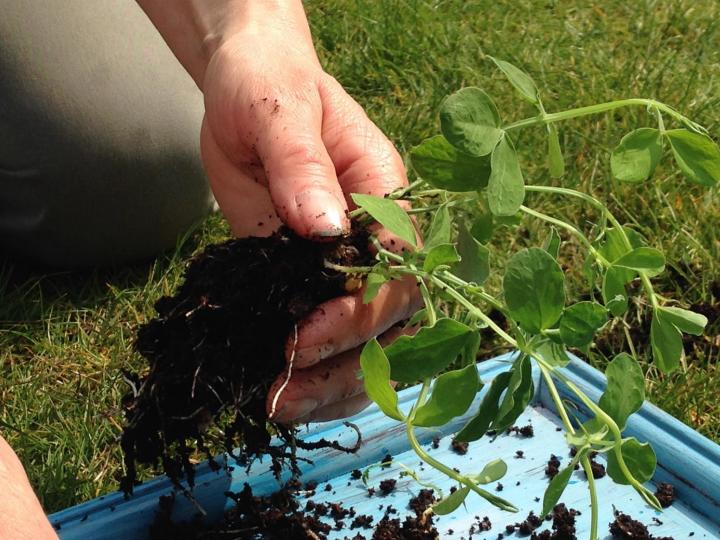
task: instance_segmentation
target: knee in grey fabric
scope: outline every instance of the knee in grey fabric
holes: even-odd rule
[[[211,211],[214,203],[200,163],[199,132],[203,111],[202,96],[135,2],[111,0],[64,0],[58,3],[41,0],[0,0],[0,141],[0,247],[52,265],[68,267],[120,263],[151,256],[174,245],[178,236]]]

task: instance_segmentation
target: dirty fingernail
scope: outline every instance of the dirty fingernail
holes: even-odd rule
[[[295,199],[299,214],[303,217],[308,225],[309,235],[324,237],[332,237],[341,235],[347,231],[348,225],[344,207],[333,194],[323,189],[313,188],[299,193]]]
[[[301,399],[287,402],[280,412],[275,416],[274,420],[280,422],[285,422],[307,415],[318,407],[318,400],[310,398]]]

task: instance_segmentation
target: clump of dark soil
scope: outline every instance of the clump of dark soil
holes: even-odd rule
[[[438,531],[433,525],[432,515],[424,515],[425,510],[436,501],[431,489],[422,489],[417,496],[412,498],[409,503],[409,507],[413,510],[416,516],[407,516],[403,522],[398,518],[390,518],[388,513],[379,521],[372,536],[372,540],[436,540],[440,538]]]
[[[506,533],[511,534],[516,531],[523,536],[527,536],[542,525],[542,519],[536,515],[531,511],[524,521],[513,524],[506,525],[505,529]]]
[[[556,457],[553,453],[547,463],[545,470],[545,474],[551,478],[554,478],[559,472],[561,464],[557,456]]]
[[[396,479],[387,479],[381,481],[379,485],[382,494],[387,495],[391,493],[395,490],[397,481]]]
[[[276,471],[291,456],[290,447],[294,447],[294,431],[280,425],[268,429],[265,401],[269,386],[286,367],[284,347],[297,322],[322,302],[345,293],[345,275],[325,268],[324,260],[345,265],[365,265],[371,263],[367,232],[359,230],[336,242],[320,243],[303,239],[284,229],[270,237],[237,239],[210,246],[192,260],[185,271],[184,282],[173,296],[166,296],[156,302],[157,317],[141,327],[134,347],[149,362],[146,375],[127,374],[132,390],[123,400],[126,422],[121,442],[127,474],[120,487],[127,493],[131,492],[136,480],[136,462],[159,466],[177,484],[183,476],[192,487],[194,470],[189,456],[197,450],[207,455],[213,466],[211,442],[229,452],[241,448],[234,456],[242,465],[259,454],[270,454]],[[214,424],[222,433],[218,440],[208,441],[207,427]],[[270,446],[271,431],[287,442],[285,446]],[[197,441],[196,449],[187,441]]]
[[[660,483],[656,490],[655,495],[658,500],[663,508],[667,508],[673,503],[675,498],[674,487],[672,484],[666,483]]]
[[[564,503],[560,503],[553,508],[551,515],[552,519],[552,531],[546,530],[539,533],[532,533],[531,540],[576,540],[575,517],[581,513],[573,509],[568,509]]]
[[[534,430],[533,425],[529,424],[522,427],[512,426],[506,430],[508,434],[514,433],[522,437],[531,438],[529,437],[534,437]]]
[[[460,455],[464,455],[468,452],[469,443],[465,442],[461,442],[454,439],[451,442],[451,449],[456,453]]]
[[[615,520],[609,524],[609,529],[614,538],[632,540],[673,540],[673,537],[656,537],[650,534],[646,526],[628,515],[618,511],[614,511]]]

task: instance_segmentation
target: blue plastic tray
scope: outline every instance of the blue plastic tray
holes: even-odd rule
[[[645,505],[630,487],[616,485],[607,477],[597,481],[600,498],[600,538],[610,538],[607,525],[612,519],[613,506],[647,524],[654,536],[672,536],[676,539],[720,539],[720,447],[647,402],[638,414],[632,416],[625,433],[652,443],[658,458],[658,468],[653,482],[672,482],[678,498],[672,506],[661,513]],[[507,524],[524,520],[530,510],[540,513],[541,505],[534,497],[542,497],[548,482],[544,470],[551,453],[568,463],[568,449],[549,395],[539,375],[534,372],[536,392],[533,404],[516,423],[520,426],[532,423],[535,433],[532,439],[503,434],[492,441],[487,437],[471,444],[467,455],[459,456],[450,450],[450,434],[458,429],[467,417],[458,419],[443,429],[418,429],[418,439],[441,461],[466,471],[480,471],[487,461],[501,457],[509,466],[501,495],[521,509],[517,514],[500,511],[471,492],[463,507],[453,514],[435,519],[441,537],[466,537],[476,517],[488,516],[494,527],[488,533],[476,533],[473,538],[494,540]],[[350,479],[350,472],[378,462],[389,452],[394,460],[413,468],[426,480],[448,490],[452,484],[446,477],[427,466],[419,468],[419,460],[409,447],[402,426],[371,407],[349,420],[359,427],[363,435],[363,445],[355,455],[348,455],[328,449],[302,455],[313,460],[314,464],[302,464],[304,481],[315,480],[322,483],[313,498],[315,502],[342,502],[346,508],[353,506],[358,514],[371,514],[378,520],[385,514],[379,507],[391,504],[400,511],[396,517],[407,515],[407,502],[421,487],[407,477],[398,480],[396,491],[389,495],[368,497],[363,481]],[[143,539],[154,517],[159,497],[173,490],[166,479],[159,478],[138,487],[134,496],[126,501],[120,493],[114,493],[53,514],[50,518],[63,540]],[[218,520],[233,504],[223,492],[241,490],[247,481],[256,494],[270,493],[278,488],[266,461],[254,463],[249,475],[239,466],[231,472],[211,472],[206,465],[199,466],[194,497],[207,513],[207,520]],[[582,472],[576,472],[561,501],[583,513],[577,519],[578,539],[588,539],[590,517],[587,488]],[[579,360],[574,359],[565,370],[566,375],[594,400],[598,399],[605,385],[604,375]],[[303,438],[310,441],[326,437],[353,446],[356,434],[340,422],[313,425],[303,433]],[[479,372],[486,382],[507,367],[511,354],[479,364]],[[174,518],[180,521],[189,519],[198,513],[196,507],[179,494],[174,505]],[[377,485],[383,478],[399,478],[400,468],[373,469],[369,485]],[[417,388],[410,388],[400,393],[400,407],[407,410],[417,396]],[[358,532],[370,538],[372,531],[347,529],[330,534],[331,539],[351,538]],[[436,436],[442,437],[439,449],[431,449],[431,439]],[[563,398],[577,403],[563,386],[558,386]],[[324,483],[332,484],[331,491],[323,491]],[[524,458],[516,458],[516,449],[524,452]],[[663,525],[653,524],[653,517],[659,518]],[[585,410],[578,404],[578,413],[581,418]]]

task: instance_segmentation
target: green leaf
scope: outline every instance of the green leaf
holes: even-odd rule
[[[545,492],[543,499],[543,505],[540,517],[542,518],[548,514],[559,501],[568,484],[574,469],[574,462],[562,470],[551,480]]]
[[[675,161],[689,181],[702,185],[712,187],[720,180],[720,149],[708,136],[682,129],[677,129],[664,132],[671,145]]]
[[[505,75],[511,83],[525,99],[534,104],[538,104],[539,100],[537,87],[531,77],[523,71],[508,62],[491,57],[489,57]]]
[[[400,421],[404,421],[404,417],[398,408],[398,396],[390,382],[390,367],[388,359],[376,339],[372,339],[366,343],[361,354],[360,363],[364,380],[364,388],[367,395],[387,416]]]
[[[363,294],[363,303],[366,304],[370,303],[377,295],[382,285],[389,280],[385,272],[386,268],[386,265],[380,263],[375,266],[371,272],[367,274],[365,288]]]
[[[646,246],[646,241],[642,236],[634,230],[628,227],[623,227],[621,232],[618,228],[610,228],[605,231],[604,241],[597,246],[599,251],[609,262],[613,263],[621,257],[633,249]],[[622,232],[627,236],[630,243],[631,247],[627,247],[623,239]]]
[[[490,213],[483,213],[476,218],[471,228],[471,234],[479,243],[486,244],[491,239],[495,229],[493,215]]]
[[[499,400],[501,395],[508,386],[512,373],[508,371],[497,375],[491,384],[479,407],[477,412],[471,420],[456,434],[455,439],[461,442],[471,442],[480,439],[487,431],[490,425],[496,416],[499,408]]]
[[[491,155],[491,171],[487,191],[488,202],[491,212],[496,215],[503,216],[513,215],[518,211],[524,200],[525,194],[525,188],[524,181],[518,158],[509,136],[505,135],[500,140]]]
[[[555,178],[563,176],[565,169],[564,159],[558,136],[558,134],[554,124],[547,124],[548,136],[548,164],[550,175]]]
[[[645,273],[649,275],[656,275],[664,270],[665,262],[665,257],[659,250],[648,247],[640,247],[634,249],[620,257],[619,259],[613,262],[613,266],[620,267],[636,271]]]
[[[428,251],[423,264],[423,270],[426,272],[431,272],[440,265],[450,266],[460,261],[460,258],[454,244],[437,244]]]
[[[613,316],[620,316],[626,312],[628,308],[628,298],[625,286],[625,278],[627,274],[625,270],[621,268],[611,266],[606,272],[603,279],[602,293],[605,305]]]
[[[453,272],[456,276],[466,281],[475,283],[479,285],[483,283],[488,277],[490,273],[489,258],[490,253],[488,248],[476,240],[471,233],[467,231],[465,225],[461,223],[458,228],[459,230],[457,244],[458,251],[460,258],[460,262],[454,267]]]
[[[507,391],[502,401],[497,415],[492,424],[492,428],[498,432],[502,432],[513,424],[526,408],[533,396],[534,392],[534,385],[532,377],[532,369],[530,360],[528,356],[523,354],[519,356],[513,364],[511,377]]]
[[[702,334],[709,320],[704,315],[680,308],[672,307],[661,307],[657,309],[662,313],[662,318],[673,324],[679,330],[685,333],[698,336]]]
[[[464,501],[470,491],[470,487],[464,486],[457,489],[432,506],[433,513],[439,515],[446,515],[451,513],[457,509]]]
[[[568,346],[581,348],[589,345],[592,341],[596,332],[608,321],[607,309],[603,306],[595,302],[584,301],[575,304],[565,309],[560,320],[559,330],[561,339]]]
[[[440,244],[446,244],[451,242],[452,232],[452,224],[450,214],[447,205],[442,205],[434,214],[428,234],[425,243],[425,248],[427,249]]]
[[[424,141],[410,151],[411,164],[419,176],[434,187],[455,192],[475,191],[486,188],[490,173],[490,159],[486,156],[479,157],[467,154],[457,149],[452,145],[440,134]]]
[[[483,485],[498,481],[503,477],[504,477],[507,471],[507,464],[501,459],[496,459],[486,464],[482,471],[477,474],[469,476],[475,483]]]
[[[417,325],[421,323],[427,319],[427,311],[424,307],[415,313],[409,320],[406,324],[406,327],[411,327]]]
[[[465,348],[470,343],[474,342],[477,331],[457,321],[446,318],[441,318],[433,326],[421,328],[415,336],[401,336],[384,349],[390,363],[392,379],[399,382],[410,383],[432,377],[450,365]]]
[[[656,309],[653,313],[650,336],[651,346],[653,353],[653,358],[659,369],[665,373],[669,373],[675,370],[679,365],[683,350],[681,333],[673,323],[668,319],[664,313]]]
[[[547,340],[536,346],[536,353],[547,363],[553,366],[564,367],[569,364],[570,360],[563,346],[560,345],[549,340]]]
[[[627,353],[619,353],[608,365],[605,372],[607,379],[607,386],[598,404],[616,423],[622,432],[625,428],[628,417],[640,409],[645,399],[644,374],[637,361]]]
[[[516,253],[507,264],[503,284],[505,300],[511,315],[527,332],[536,333],[553,326],[561,316],[565,302],[564,275],[557,261],[546,251],[540,248],[529,248]]]
[[[623,182],[636,183],[645,181],[652,175],[662,155],[662,141],[659,130],[652,128],[641,128],[631,132],[623,137],[620,143],[613,151],[611,157],[611,170],[614,177]]]
[[[654,473],[657,461],[655,453],[652,447],[647,443],[640,443],[635,437],[622,440],[621,453],[624,461],[633,477],[640,483],[644,483],[650,480]],[[607,453],[607,472],[614,482],[623,485],[630,485],[629,481],[622,472],[618,463],[614,449]]]
[[[556,259],[558,258],[561,241],[560,235],[554,225],[551,229],[550,234],[545,241],[543,247],[552,257]]]
[[[413,424],[420,427],[440,426],[445,424],[454,418],[465,413],[471,404],[478,390],[479,382],[476,365],[473,363],[462,369],[444,373],[438,376],[434,383],[431,396],[427,402],[418,409]]]
[[[492,152],[504,132],[500,127],[501,123],[497,109],[491,98],[481,89],[474,87],[466,87],[444,99],[440,107],[441,130],[448,142],[461,151],[474,156],[484,156]]]
[[[408,214],[393,200],[375,196],[354,193],[350,196],[358,207],[363,209],[372,217],[392,233],[413,246],[416,246],[416,233],[415,228]]]

